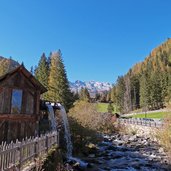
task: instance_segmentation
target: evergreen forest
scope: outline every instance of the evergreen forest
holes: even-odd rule
[[[119,76],[116,82],[113,87],[109,93],[110,99],[112,102],[118,106],[121,112],[126,113],[141,108],[144,110],[154,110],[162,108],[169,104],[171,100],[171,40],[169,37],[168,40],[156,48],[146,57],[144,61],[136,64],[123,76]]]
[[[48,91],[42,95],[41,99],[54,102],[59,102],[63,104],[67,111],[72,105],[74,101],[74,96],[72,92],[70,90],[69,83],[66,72],[62,57],[62,54],[60,50],[59,50],[56,52],[50,53],[50,57],[46,57],[45,53],[43,53],[39,61],[38,66],[35,67],[34,74],[37,79],[46,87]]]

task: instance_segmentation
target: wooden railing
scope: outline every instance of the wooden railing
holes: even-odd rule
[[[20,142],[18,141],[16,141],[16,143],[11,142],[10,144],[6,144],[4,141],[0,146],[0,171],[17,170],[21,171],[22,170],[27,167],[27,168],[31,167],[33,168],[36,164],[36,159],[45,157],[45,156],[48,152],[54,145],[58,145],[59,139],[58,134],[55,130],[55,132],[48,133],[39,137],[26,139]]]
[[[123,119],[121,118],[117,120],[121,123],[130,124],[145,126],[152,127],[162,127],[163,126],[163,122],[161,121],[150,120],[140,119],[128,118],[130,119]]]

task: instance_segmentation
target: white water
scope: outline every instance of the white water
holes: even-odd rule
[[[60,107],[60,112],[62,117],[64,128],[64,137],[66,141],[66,145],[67,151],[66,156],[69,162],[70,161],[74,161],[79,163],[79,164],[82,168],[86,168],[88,164],[88,163],[85,162],[80,159],[76,158],[72,156],[73,145],[72,145],[70,129],[68,120],[66,112],[64,107],[59,103],[56,105]],[[50,103],[52,104],[46,104],[46,105],[48,108],[49,115],[49,119],[51,123],[51,126],[52,130],[57,130],[57,123],[56,121],[54,112],[53,108],[54,104]]]
[[[73,147],[71,139],[71,136],[69,124],[67,116],[65,109],[62,105],[60,105],[60,109],[63,122],[65,134],[64,136],[65,136],[67,151],[66,157],[68,158],[68,159],[72,157],[72,153]]]
[[[49,119],[51,124],[51,129],[54,130],[52,131],[57,130],[57,123],[55,117],[54,111],[52,106],[50,105],[52,104],[46,104],[48,108],[49,115]]]

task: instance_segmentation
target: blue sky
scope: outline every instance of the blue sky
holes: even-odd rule
[[[20,62],[24,62],[25,66],[29,69],[37,64],[43,51],[48,56],[51,51],[61,50],[63,54],[64,63],[66,67],[68,78],[71,81],[79,80],[86,81],[90,80],[103,81],[114,83],[119,75],[125,74],[134,64],[143,60],[150,52],[154,48],[171,36],[171,13],[170,9],[171,5],[171,0],[84,0],[9,0],[0,0],[0,55],[6,57],[11,57]]]

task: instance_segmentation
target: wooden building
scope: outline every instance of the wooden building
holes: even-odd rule
[[[40,94],[41,94],[47,91],[45,87],[37,80],[35,78],[23,65],[21,65],[12,71],[0,77],[0,142],[3,141],[8,141],[8,142],[12,140],[26,138],[24,137],[34,136],[38,130],[38,124],[40,113],[40,108],[39,110],[40,102]]]

